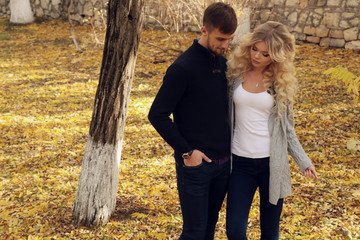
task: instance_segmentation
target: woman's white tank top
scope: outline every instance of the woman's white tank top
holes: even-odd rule
[[[274,104],[274,99],[268,92],[254,93],[247,92],[241,85],[234,91],[233,99],[235,107],[235,125],[232,146],[232,153],[239,156],[250,158],[262,158],[270,156],[270,138],[268,126],[268,122],[271,109]]]

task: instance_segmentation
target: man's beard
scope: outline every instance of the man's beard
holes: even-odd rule
[[[213,49],[211,44],[210,43],[209,37],[207,40],[207,45],[209,49],[208,50],[213,54],[216,56],[222,56],[224,54],[225,50],[226,49],[222,49],[221,53],[217,52],[216,50],[220,51],[221,49],[222,48],[217,48]]]

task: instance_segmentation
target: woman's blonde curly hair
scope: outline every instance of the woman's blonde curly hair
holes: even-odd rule
[[[253,45],[258,42],[264,41],[267,47],[272,62],[264,72],[264,88],[269,89],[273,84],[274,90],[274,98],[277,108],[279,116],[289,107],[292,108],[297,87],[296,73],[293,61],[295,56],[295,38],[284,25],[278,22],[269,21],[256,27],[253,32],[244,36],[231,55],[227,63],[228,67],[227,73],[228,83],[230,86],[234,82],[235,78],[248,71],[251,70],[252,66],[250,55],[250,51]]]

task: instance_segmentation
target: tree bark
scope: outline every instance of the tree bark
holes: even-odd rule
[[[85,151],[78,187],[73,207],[73,214],[76,223],[80,225],[97,225],[107,223],[115,209],[117,188],[118,188],[119,168],[124,131],[132,80],[135,66],[136,58],[143,20],[142,12],[144,5],[144,0],[110,0],[109,3],[106,36],[99,82],[97,89],[87,145]]]
[[[34,21],[34,19],[30,3],[30,0],[10,0],[10,13],[11,11],[10,22],[13,23],[20,24],[24,24],[29,23]]]
[[[243,36],[250,32],[250,19],[251,9],[247,7],[243,8],[243,13],[239,18],[239,24],[235,33],[235,35],[231,45],[232,48],[237,46],[241,40]]]

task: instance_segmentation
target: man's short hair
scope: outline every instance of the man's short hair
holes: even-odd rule
[[[225,34],[230,34],[234,33],[237,27],[237,18],[234,9],[229,5],[221,2],[217,2],[212,4],[207,7],[204,13],[203,20],[203,26],[205,26],[209,32],[216,28],[221,32]]]

